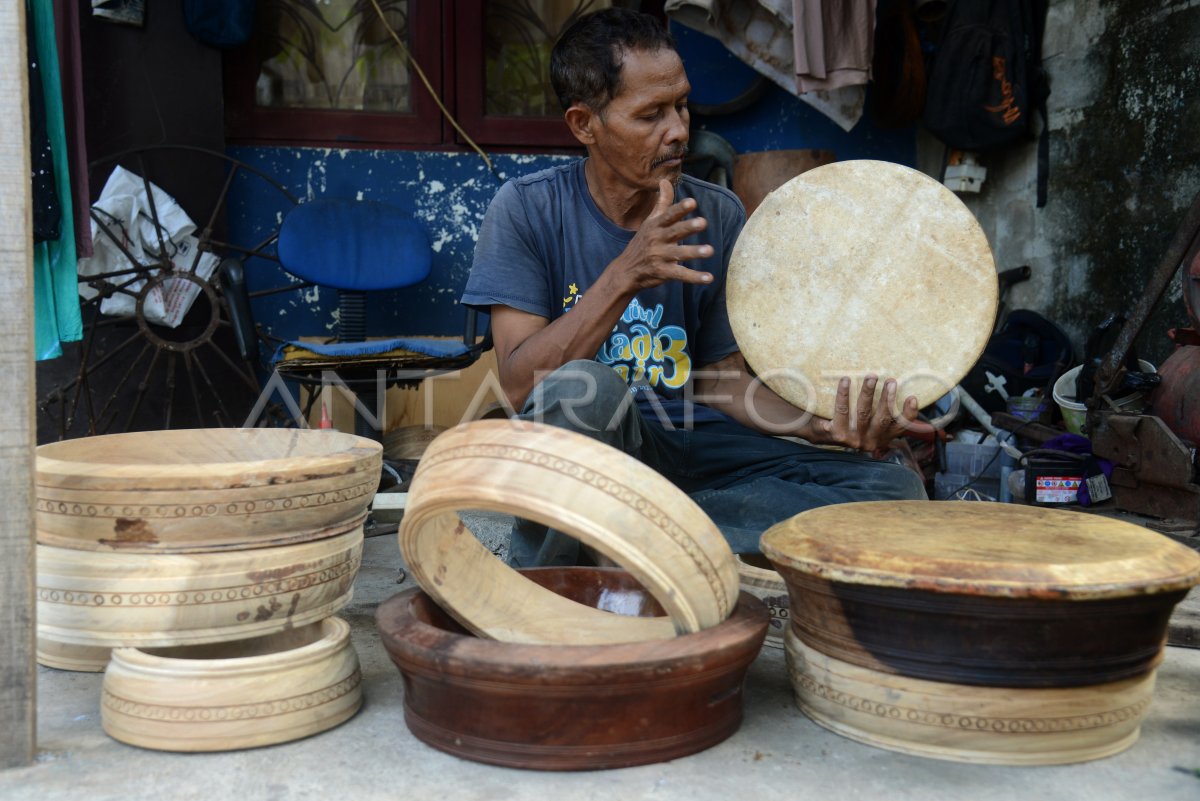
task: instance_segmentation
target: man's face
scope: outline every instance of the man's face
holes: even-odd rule
[[[682,162],[689,136],[689,118],[687,103],[690,87],[679,55],[667,48],[654,52],[635,50],[624,53],[619,92],[609,103],[602,114],[594,116],[592,130],[595,140],[589,151],[593,158],[604,163],[604,171],[621,183],[641,189],[657,190],[658,182],[664,177],[676,184],[682,173]]]

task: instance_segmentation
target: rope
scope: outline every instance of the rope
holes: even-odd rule
[[[444,116],[454,128],[475,151],[481,156],[490,172],[499,180],[503,180],[495,168],[488,155],[475,142],[459,124],[452,114],[445,106],[425,74],[395,30],[389,24],[377,0],[370,0],[381,22],[398,46],[405,59],[417,74]]]

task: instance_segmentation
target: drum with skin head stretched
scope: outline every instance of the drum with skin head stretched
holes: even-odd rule
[[[894,501],[844,504],[809,510],[769,529],[762,538],[762,550],[789,585],[792,630],[809,646],[836,659],[885,673],[963,685],[1022,688],[1088,686],[1143,675],[1159,663],[1172,609],[1200,579],[1200,554],[1166,537],[1133,524],[1081,512],[1004,504],[959,502]]]
[[[1161,535],[1132,524],[1081,512],[1004,504],[904,501],[841,504],[804,512],[767,530],[761,548],[787,583],[792,613],[784,641],[797,704],[815,722],[853,739],[897,751],[950,760],[1000,764],[1058,764],[1109,756],[1133,744],[1149,703],[1172,609],[1200,579],[1200,554]]]
[[[774,391],[799,408],[825,418],[832,417],[838,380],[844,375],[852,378],[852,406],[866,374],[898,380],[897,405],[912,394],[923,408],[951,390],[977,361],[993,328],[998,300],[996,269],[986,237],[972,213],[950,190],[917,170],[887,162],[862,160],[833,163],[805,172],[768,195],[747,222],[731,255],[726,293],[730,322],[738,344],[752,370]]]

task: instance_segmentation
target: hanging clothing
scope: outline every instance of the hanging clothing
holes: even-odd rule
[[[845,82],[831,88],[802,89],[798,77],[796,9],[794,3],[802,4],[805,20],[823,20],[828,14],[838,21],[831,27],[843,31],[843,5],[870,6],[871,18],[865,37],[869,43],[874,29],[874,0],[665,0],[664,9],[673,20],[720,40],[735,56],[848,131],[854,127],[862,115],[865,103],[865,82],[869,78],[870,50],[866,54],[867,69],[858,83]],[[823,21],[820,32],[812,32],[813,42],[819,42],[822,56],[820,68],[828,78],[831,62],[838,79],[849,78],[853,71],[842,66],[844,57],[838,53],[850,36],[841,34],[827,39]],[[807,45],[809,33],[800,30],[806,41],[801,62],[807,76],[814,68],[815,50]],[[849,52],[855,53],[848,61],[854,65],[860,61],[859,47],[855,45]],[[860,19],[856,10],[851,19]]]
[[[854,85],[865,85],[871,77],[875,23],[875,0],[792,0],[794,58],[797,92],[827,91]]]
[[[68,163],[54,19],[52,4],[45,2],[27,2],[27,23],[32,33],[33,43],[28,54],[31,60],[36,59],[41,80],[38,86],[30,85],[30,96],[38,95],[44,104],[46,128],[52,154],[55,193],[61,209],[60,231],[57,239],[49,239],[34,246],[35,357],[40,360],[62,355],[61,342],[82,339],[82,319],[77,291],[75,238],[71,192],[70,167]]]
[[[66,137],[71,181],[76,251],[79,258],[91,256],[93,252],[89,211],[90,195],[83,92],[80,5],[76,0],[54,0],[54,8]]]
[[[45,102],[43,93],[35,90],[42,86],[42,70],[37,55],[32,26],[26,26],[27,41],[29,90],[29,122],[33,240],[35,244],[59,238],[61,231],[61,207],[56,190],[53,152],[47,130]]]

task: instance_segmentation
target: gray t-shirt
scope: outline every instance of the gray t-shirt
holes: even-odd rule
[[[599,210],[587,189],[583,159],[506,182],[491,202],[480,231],[471,272],[462,299],[463,304],[484,309],[497,303],[554,320],[567,313],[634,237],[634,232],[618,227]],[[712,284],[696,285],[673,281],[640,292],[631,302],[594,358],[613,367],[636,390],[651,389],[660,399],[679,400],[695,369],[714,363],[738,350],[728,321],[724,293],[728,259],[745,220],[744,208],[736,196],[728,190],[685,175],[676,189],[676,202],[690,196],[698,201],[695,215],[707,218],[707,229],[682,241],[684,245],[711,243],[715,255],[684,265],[714,274]]]

